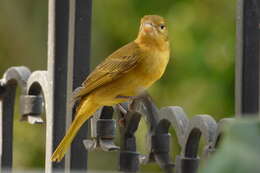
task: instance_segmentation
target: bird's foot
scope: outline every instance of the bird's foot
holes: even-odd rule
[[[128,99],[129,101],[128,111],[134,111],[134,101],[139,98],[141,97],[139,96],[127,96],[119,95],[115,98],[124,99]]]
[[[117,96],[116,97],[116,98],[121,99],[126,99],[133,100],[138,98],[138,96],[127,96],[119,95]]]
[[[118,123],[120,127],[125,127],[126,125],[126,119],[123,117],[122,117],[118,119]]]
[[[125,127],[126,123],[126,118],[128,110],[127,110],[120,104],[117,105],[120,111],[122,112],[121,117],[119,117],[118,122],[119,126],[124,127]]]
[[[127,117],[126,117],[128,112],[135,112],[138,106],[138,101],[136,100],[141,99],[147,96],[147,94],[148,93],[144,92],[139,95],[135,96],[129,96],[119,95],[115,98],[122,99],[128,99],[129,101],[127,109],[124,105],[118,104],[118,106],[119,110],[123,113],[121,114],[122,116],[118,119],[118,123],[121,127],[125,127],[126,123],[126,121]]]

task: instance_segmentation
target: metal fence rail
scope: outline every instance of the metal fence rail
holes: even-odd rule
[[[8,172],[12,171],[13,135],[13,119],[16,90],[17,86],[21,88],[20,105],[21,118],[31,123],[42,123],[43,121],[40,116],[44,108],[46,113],[46,147],[45,172],[51,173],[57,170],[64,172],[70,170],[83,171],[87,169],[87,150],[98,148],[108,151],[119,150],[119,169],[123,172],[137,172],[141,164],[147,164],[155,161],[166,173],[196,173],[199,165],[198,146],[202,137],[205,141],[203,155],[210,156],[218,146],[222,133],[223,125],[229,122],[233,119],[222,119],[218,123],[209,115],[197,115],[189,119],[181,107],[173,106],[157,109],[149,95],[142,95],[132,103],[126,103],[111,107],[104,107],[95,114],[91,121],[91,138],[87,140],[87,124],[80,130],[79,134],[71,146],[71,150],[62,163],[52,163],[50,159],[52,152],[65,133],[66,126],[71,122],[73,112],[67,104],[73,89],[80,85],[89,71],[91,6],[91,0],[49,0],[48,54],[48,67],[46,71],[37,71],[31,72],[27,67],[12,67],[7,69],[0,81],[0,153],[0,170]],[[256,0],[238,0],[237,16],[237,54],[236,77],[236,115],[256,115],[259,111],[259,44],[260,8],[260,3]],[[138,129],[138,125],[142,117],[145,117],[149,126],[149,140],[150,146],[148,155],[140,155],[136,149],[135,133]],[[182,152],[176,157],[175,161],[170,158],[170,138],[169,129],[171,125],[175,131]],[[124,120],[120,128],[121,142],[120,147],[116,146],[113,141],[115,136],[116,122],[113,118],[114,112],[119,120]]]

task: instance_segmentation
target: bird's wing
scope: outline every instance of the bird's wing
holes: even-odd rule
[[[81,87],[77,88],[73,93],[72,99],[75,101],[76,100],[88,94],[95,89],[115,80],[122,76],[124,74],[135,68],[138,63],[139,62],[140,62],[141,57],[139,56],[138,55],[136,47],[131,45],[125,45],[127,46],[123,47],[114,53],[106,59],[93,70],[93,71],[82,84]]]

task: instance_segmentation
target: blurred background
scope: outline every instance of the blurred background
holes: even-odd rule
[[[223,117],[228,117],[234,115],[234,82],[235,38],[235,16],[236,4],[235,0],[220,0],[216,1],[208,0],[166,0],[162,1],[152,0],[133,0],[129,1],[115,0],[93,0],[92,31],[91,68],[95,67],[99,62],[118,48],[132,40],[136,37],[138,31],[140,18],[147,14],[157,14],[166,18],[170,35],[171,49],[171,59],[166,72],[162,79],[153,86],[149,91],[157,105],[160,107],[172,105],[182,106],[190,117],[196,114],[210,114],[217,120]],[[45,70],[47,63],[47,14],[48,2],[37,0],[1,0],[0,7],[0,74],[3,74],[6,69],[11,66],[24,65],[33,70]],[[31,125],[19,122],[19,113],[16,108],[14,132],[14,169],[42,169],[44,165],[44,126]],[[89,169],[96,170],[117,170],[117,153],[89,152]],[[138,150],[145,154],[146,150],[146,126],[143,120],[137,133]],[[160,168],[153,163],[142,167],[142,172],[161,172]],[[173,147],[177,149],[172,151],[173,155],[178,153],[178,146]],[[173,131],[173,144],[175,140],[175,135]]]

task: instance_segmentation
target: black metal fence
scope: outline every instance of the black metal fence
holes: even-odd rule
[[[68,105],[68,101],[72,90],[81,84],[89,70],[90,38],[91,8],[91,0],[49,0],[48,52],[48,67],[46,71],[37,71],[31,72],[27,67],[12,67],[6,70],[0,82],[0,126],[1,130],[0,143],[0,169],[8,172],[12,171],[13,149],[12,145],[13,135],[13,119],[16,89],[18,85],[21,89],[20,108],[22,119],[34,124],[43,122],[40,116],[44,108],[46,113],[46,148],[45,171],[50,173],[56,170],[63,172],[67,170],[87,170],[87,149],[94,149],[98,147],[106,151],[119,150],[119,167],[121,172],[137,172],[141,164],[146,164],[156,161],[165,172],[190,173],[196,172],[199,164],[198,148],[201,137],[205,139],[204,155],[210,156],[218,146],[222,133],[223,124],[227,123],[233,119],[221,119],[218,123],[209,115],[197,115],[189,120],[181,107],[173,106],[158,109],[148,95],[140,97],[131,104],[132,110],[128,110],[128,103],[121,104],[113,108],[109,107],[104,107],[95,114],[90,123],[91,127],[91,138],[87,140],[87,124],[82,128],[73,143],[70,152],[61,163],[52,163],[50,159],[52,152],[64,135],[66,127],[71,121],[73,113]],[[256,0],[237,0],[237,41],[236,74],[236,116],[255,115],[259,112],[259,83],[260,15],[260,2]],[[140,155],[136,149],[135,133],[138,128],[138,124],[144,116],[149,124],[149,140],[150,146],[148,155]],[[170,138],[169,129],[171,125],[175,131],[181,151],[174,161],[170,157]],[[126,116],[124,126],[120,127],[121,141],[121,147],[116,146],[113,142],[116,125],[112,112],[116,112],[118,119]]]

